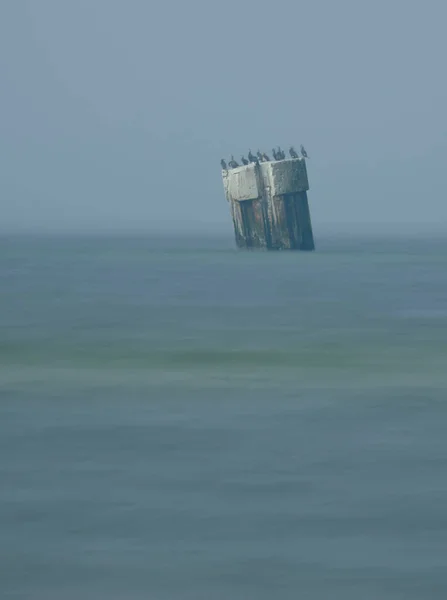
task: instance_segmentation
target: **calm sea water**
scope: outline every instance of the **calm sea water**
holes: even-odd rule
[[[235,252],[231,240],[67,237],[3,237],[0,248],[0,598],[43,600],[212,600],[330,599],[351,600],[447,598],[447,240],[414,238],[318,239],[317,253]]]

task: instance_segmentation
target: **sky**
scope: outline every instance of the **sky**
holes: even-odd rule
[[[249,148],[270,151],[273,146],[305,145],[308,152],[309,196],[314,230],[413,230],[432,229],[447,231],[447,79],[445,75],[447,4],[444,0],[275,0],[224,0],[0,0],[0,229],[10,231],[226,231],[232,226],[222,187],[219,159],[246,154]]]

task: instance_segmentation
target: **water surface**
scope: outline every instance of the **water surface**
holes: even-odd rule
[[[447,597],[447,342],[447,242],[441,239],[415,238],[317,239],[317,253],[236,252],[230,239],[17,236],[0,238],[0,598],[41,600],[214,599],[422,599]]]

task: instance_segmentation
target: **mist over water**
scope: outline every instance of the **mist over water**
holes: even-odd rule
[[[437,236],[351,237],[316,237],[317,252],[236,252],[231,238],[74,236],[7,236],[0,238],[0,597],[20,599],[199,599],[342,598],[346,600],[445,598],[447,594],[447,523],[446,358],[447,241]]]

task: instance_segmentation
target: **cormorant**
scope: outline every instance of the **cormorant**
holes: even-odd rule
[[[236,168],[240,165],[234,160],[234,156],[232,154],[230,162],[229,160],[229,164],[230,168]]]
[[[293,146],[291,146],[289,150],[289,155],[290,153],[291,158],[295,159],[299,158],[298,155]]]
[[[301,145],[300,148],[302,157],[305,158],[309,158],[307,153],[303,145]]]
[[[252,154],[251,149],[250,149],[248,154],[248,158],[251,163],[254,163],[258,162],[257,158]]]
[[[261,162],[264,162],[263,154],[258,150],[257,153],[258,160]]]
[[[279,158],[276,151],[273,147],[272,152],[273,156],[275,161],[280,160],[280,156]]]
[[[264,153],[263,152],[262,157],[265,162],[270,162],[270,159],[266,153]]]
[[[279,146],[278,147],[277,154],[279,158],[277,159],[280,160],[284,160],[286,158],[285,155],[285,154]]]
[[[220,165],[221,163],[221,166],[223,170],[227,170],[227,165],[224,159],[222,159]]]
[[[241,158],[241,160],[243,164],[244,165],[248,165],[249,163],[250,162],[246,159],[245,158],[243,155]]]

